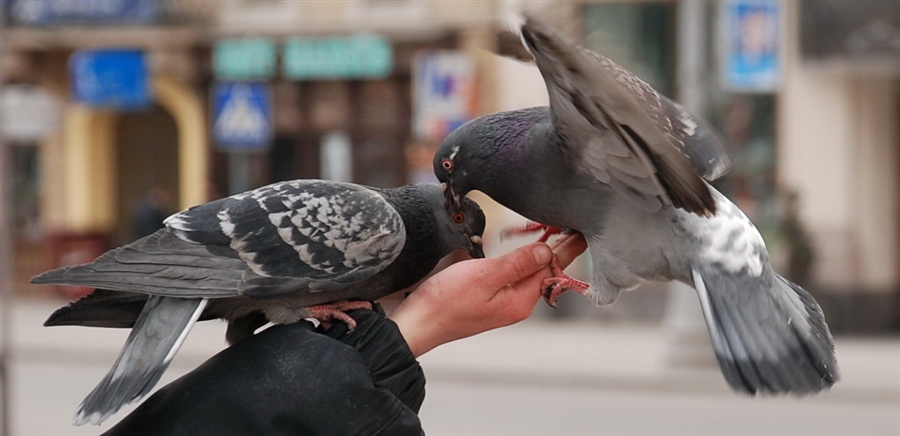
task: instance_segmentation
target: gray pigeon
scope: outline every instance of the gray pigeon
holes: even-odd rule
[[[733,203],[705,182],[723,174],[731,166],[723,147],[711,131],[682,108],[612,61],[571,43],[539,23],[530,20],[522,27],[522,36],[544,78],[550,97],[550,106],[485,115],[460,127],[445,138],[434,159],[434,173],[443,184],[449,209],[454,210],[468,191],[478,190],[524,216],[546,226],[577,231],[586,237],[593,263],[590,285],[564,276],[561,272],[544,282],[545,297],[551,305],[558,294],[567,289],[578,290],[599,306],[614,303],[621,291],[633,289],[643,280],[680,281],[696,288],[717,359],[727,381],[736,391],[809,394],[830,387],[838,378],[833,341],[820,307],[806,291],[777,274],[770,264],[764,241],[752,223]]]
[[[95,292],[55,312],[44,325],[77,325],[133,328],[120,355],[110,371],[80,405],[75,423],[100,423],[125,404],[137,400],[152,390],[196,320],[221,318],[228,321],[227,339],[232,343],[250,335],[265,323],[288,324],[305,318],[340,319],[353,326],[352,318],[342,312],[408,287],[425,277],[443,257],[457,250],[464,250],[474,257],[484,257],[481,241],[486,219],[475,201],[466,201],[456,213],[447,215],[441,190],[437,184],[412,185],[390,189],[380,189],[345,183],[316,180],[299,180],[278,183],[188,209],[168,218],[164,230],[108,252],[89,264],[50,271],[34,278],[32,283],[80,285],[98,288]]]

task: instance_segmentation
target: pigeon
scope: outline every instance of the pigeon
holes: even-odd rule
[[[112,369],[80,405],[75,424],[100,423],[124,405],[144,397],[158,381],[196,320],[221,318],[228,321],[227,339],[230,344],[249,336],[266,323],[288,324],[307,318],[346,321],[351,328],[356,325],[344,311],[371,306],[368,302],[409,287],[426,277],[442,257],[461,249],[473,257],[483,258],[482,237],[486,220],[476,202],[466,200],[458,211],[448,215],[439,185],[423,184],[384,189],[324,180],[293,180],[270,185],[187,209],[166,219],[166,227],[149,236],[103,254],[91,263],[49,271],[32,279],[35,284],[64,284],[94,287],[97,291],[53,313],[44,325],[79,325],[105,327],[133,327]]]
[[[450,133],[434,155],[434,171],[443,187],[448,210],[457,210],[464,195],[476,189],[543,227],[581,232],[587,240],[593,266],[590,284],[564,276],[558,265],[551,265],[556,276],[544,281],[543,295],[551,305],[563,290],[577,290],[599,306],[613,304],[622,290],[632,290],[645,280],[683,282],[696,288],[716,358],[728,384],[737,391],[752,394],[810,394],[831,387],[839,378],[832,336],[820,307],[807,291],[777,274],[772,268],[762,236],[743,212],[708,183],[726,172],[731,165],[723,144],[710,128],[613,61],[570,42],[545,25],[530,18],[521,27],[522,37],[543,77],[549,93],[549,106],[502,112],[476,118]]]

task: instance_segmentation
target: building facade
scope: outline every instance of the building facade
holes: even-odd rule
[[[433,148],[436,138],[423,138],[414,133],[413,70],[421,53],[461,53],[478,73],[462,77],[470,87],[467,117],[492,110],[490,68],[481,65],[493,43],[493,32],[488,25],[496,15],[494,2],[449,3],[356,1],[350,2],[241,1],[215,2],[185,0],[81,2],[76,9],[67,1],[17,0],[4,3],[3,54],[3,82],[5,89],[38,89],[52,98],[60,113],[56,127],[38,135],[7,139],[16,179],[13,227],[17,265],[17,289],[29,289],[27,279],[35,273],[54,266],[87,261],[107,248],[134,240],[136,223],[152,192],[165,192],[157,207],[167,214],[214,198],[280,180],[299,178],[335,177],[376,186],[391,186],[413,181],[406,154],[418,144]],[[74,58],[87,51],[138,50],[145,59],[149,102],[138,108],[98,105],[78,99]],[[332,41],[352,43],[358,35],[374,35],[388,42],[390,69],[372,77],[325,71],[311,77],[293,77],[287,66],[289,41],[327,46]],[[256,147],[235,150],[220,146],[212,133],[216,119],[214,90],[217,84],[244,81],[266,86],[269,139]],[[275,69],[267,77],[250,79],[223,77],[214,60],[219,43],[241,39],[262,39],[275,48]],[[254,62],[252,57],[237,62]]]
[[[6,3],[2,63],[3,87],[26,86],[50,94],[61,109],[57,128],[37,136],[5,140],[14,164],[16,257],[20,289],[31,274],[55,265],[88,260],[100,250],[132,240],[135,211],[152,187],[168,192],[170,212],[245,188],[291,178],[329,177],[382,186],[428,179],[429,153],[440,133],[422,134],[423,100],[446,98],[444,109],[463,117],[547,103],[541,77],[532,66],[495,56],[496,31],[510,13],[530,10],[577,40],[625,65],[665,94],[684,102],[721,131],[730,144],[735,169],[716,185],[743,208],[763,232],[778,268],[813,290],[838,330],[897,329],[900,316],[900,63],[900,7],[896,2],[727,0],[706,3],[692,19],[681,1],[483,2],[388,1],[302,2],[281,0],[203,1],[197,0],[84,2],[84,10],[74,11],[62,0],[13,0]],[[273,72],[248,81],[265,84],[270,94],[270,141],[256,150],[229,151],[214,140],[216,84],[233,80],[217,69],[216,53],[224,41],[261,39],[275,49]],[[151,102],[138,111],[93,107],[73,98],[71,59],[77,52],[113,48],[138,49],[146,55]],[[389,73],[370,77],[299,77],[285,68],[290,41],[306,42],[373,34],[389,42],[391,66]],[[418,79],[422,53],[463,54],[471,68],[433,75],[425,88]],[[493,233],[509,214],[488,202]],[[466,93],[440,93],[461,83],[472,88]],[[444,131],[461,121],[444,113]],[[759,60],[754,66],[731,61],[748,57]]]

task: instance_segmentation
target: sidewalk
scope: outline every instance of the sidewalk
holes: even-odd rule
[[[698,392],[729,391],[719,371],[710,357],[710,364],[701,367],[677,368],[667,363],[672,345],[671,335],[658,325],[634,324],[609,324],[593,321],[554,321],[532,319],[520,324],[445,345],[428,353],[420,359],[429,380],[460,380],[494,383],[529,385],[561,385],[620,389]],[[18,360],[112,364],[127,335],[128,330],[73,327],[46,328],[41,325],[44,319],[63,303],[49,300],[19,300],[8,309],[8,352]],[[900,338],[867,338],[837,337],[836,344],[842,379],[824,398],[840,401],[871,401],[900,403]],[[197,324],[173,363],[173,367],[193,368],[223,348],[225,323],[213,321]]]

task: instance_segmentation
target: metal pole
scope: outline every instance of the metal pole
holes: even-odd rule
[[[9,400],[10,396],[8,380],[8,343],[9,307],[10,299],[8,294],[12,291],[13,276],[12,241],[12,202],[11,198],[12,173],[8,145],[0,134],[0,435],[9,435]],[[4,31],[5,14],[0,13],[0,34]],[[2,95],[4,79],[0,70],[0,95]],[[0,47],[1,51],[6,47]]]
[[[11,230],[12,210],[12,169],[9,145],[0,136],[0,435],[9,434],[9,400],[10,396],[8,380],[8,369],[9,349],[8,332],[10,309],[10,298],[14,281],[12,277],[14,273],[12,253],[12,244],[13,234]],[[0,79],[0,91],[2,91],[2,79]]]
[[[707,98],[704,82],[707,76],[707,2],[695,0],[680,0],[677,6],[677,69],[678,101],[690,112],[697,117],[704,118]],[[670,364],[677,366],[715,365],[715,360],[711,348],[699,303],[695,291],[689,287],[677,282],[671,282],[664,322],[673,336],[669,359]]]
[[[247,150],[240,149],[236,150],[230,150],[227,155],[229,172],[228,183],[228,195],[232,195],[244,192],[254,188],[253,171],[253,154]]]
[[[706,67],[707,55],[707,2],[692,0],[682,0],[678,3],[677,12],[677,70],[676,74],[678,94],[678,101],[694,115],[702,118],[706,108],[706,91],[703,84],[707,71]]]

